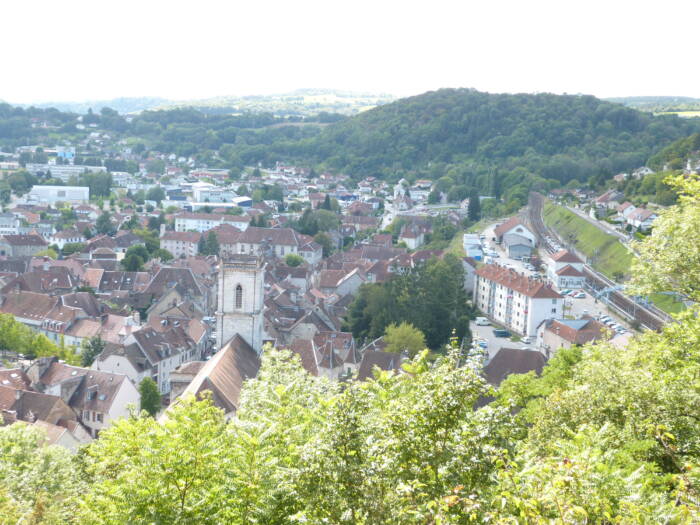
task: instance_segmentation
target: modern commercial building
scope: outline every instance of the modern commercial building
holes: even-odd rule
[[[85,203],[89,201],[90,195],[89,187],[79,186],[54,186],[34,185],[25,199],[29,203],[49,205],[54,206],[57,202],[72,203]]]

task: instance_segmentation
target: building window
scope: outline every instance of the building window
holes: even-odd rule
[[[103,414],[101,413],[97,413],[97,421],[101,423],[103,423]]]
[[[552,311],[552,313],[556,314],[557,313],[557,309],[555,308],[553,308]]]
[[[242,302],[243,294],[242,287],[239,283],[236,287],[235,294],[235,308],[239,309],[242,308]]]

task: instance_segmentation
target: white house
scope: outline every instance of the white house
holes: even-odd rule
[[[502,242],[505,235],[510,234],[514,234],[527,240],[532,248],[536,245],[536,235],[522,222],[520,218],[516,216],[509,219],[505,222],[495,228],[494,232],[497,242]]]
[[[548,266],[548,277],[558,289],[580,289],[585,285],[586,278],[583,272],[584,263],[574,254],[566,250],[561,250],[552,256],[550,264]]]
[[[78,419],[89,431],[92,437],[98,437],[100,431],[108,427],[117,419],[128,417],[132,407],[138,410],[140,406],[140,395],[135,385],[123,374],[111,373],[59,363],[56,358],[46,358],[35,361],[27,371],[28,376],[32,378],[33,384],[38,384],[44,393],[60,397],[77,413]]]
[[[550,285],[539,280],[530,278],[511,269],[494,264],[488,264],[475,271],[474,294],[474,301],[476,305],[486,316],[516,333],[526,336],[535,336],[538,326],[546,319],[561,317],[563,298]]]
[[[637,208],[627,216],[627,223],[638,229],[645,231],[650,229],[653,223],[657,219],[657,214],[647,209],[641,208]]]
[[[235,251],[240,254],[257,255],[263,254],[267,250],[282,258],[291,253],[301,255],[309,264],[314,264],[322,259],[322,247],[309,236],[301,234],[290,228],[272,228],[250,227],[239,235]]]

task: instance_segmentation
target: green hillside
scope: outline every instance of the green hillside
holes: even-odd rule
[[[572,212],[560,206],[546,202],[544,208],[543,218],[546,225],[556,231],[564,239],[572,239],[576,249],[587,256],[592,266],[597,270],[612,279],[619,280],[620,275],[628,276],[632,265],[633,255],[616,237],[605,233],[601,230]]]
[[[371,174],[388,180],[428,178],[438,181],[437,187],[453,202],[466,198],[472,191],[504,198],[504,215],[525,204],[529,190],[545,191],[559,185],[588,183],[600,187],[614,174],[643,166],[652,155],[673,142],[700,131],[700,121],[668,115],[656,116],[588,96],[540,94],[490,94],[468,89],[444,89],[388,103],[351,117],[322,111],[324,103],[352,100],[340,94],[302,93],[280,102],[303,105],[310,101],[318,114],[279,116],[273,106],[268,112],[259,112],[256,99],[251,98],[251,110],[234,116],[225,109],[187,107],[155,111],[146,111],[128,120],[109,108],[83,115],[83,122],[107,131],[116,140],[126,138],[132,145],[142,141],[145,151],[198,157],[212,167],[228,168],[235,172],[252,165],[272,166],[276,161],[293,162],[320,170],[346,173],[357,180]],[[76,115],[52,109],[17,108],[0,103],[0,149],[36,143],[54,144],[66,140],[76,142],[92,130],[77,130]],[[46,121],[43,126],[34,126],[36,120]]]

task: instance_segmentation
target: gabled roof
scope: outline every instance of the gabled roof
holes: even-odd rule
[[[515,349],[511,348],[501,348],[484,368],[484,373],[488,382],[492,385],[497,386],[510,374],[522,374],[532,371],[536,371],[537,375],[541,374],[543,368],[546,362],[544,355],[539,351]]]
[[[45,386],[49,386],[63,383],[67,381],[77,382],[78,386],[68,402],[72,408],[80,410],[91,410],[105,413],[109,412],[123,382],[128,380],[125,375],[66,365],[55,360],[39,378],[39,382]]]
[[[23,234],[13,235],[7,234],[9,235],[3,235],[2,238],[7,244],[14,246],[35,246],[39,247],[48,246],[48,243],[44,239],[44,238],[37,234]]]
[[[167,231],[160,237],[161,241],[168,241],[185,242],[194,244],[198,243],[202,235],[197,232],[185,232]]]
[[[499,226],[495,228],[494,233],[497,238],[502,237],[506,233],[518,226],[522,227],[529,231],[527,227],[518,216],[514,216],[509,219],[505,222]]]
[[[58,298],[39,293],[31,292],[21,291],[19,292],[7,294],[0,308],[0,313],[4,313],[11,314],[17,317],[39,321],[45,320],[49,312],[55,307],[59,300]]]
[[[311,340],[301,339],[295,339],[289,347],[289,350],[297,354],[300,358],[302,367],[313,376],[318,376],[318,365],[313,343]]]
[[[26,390],[30,389],[31,381],[24,371],[19,368],[7,369],[0,370],[0,386],[15,388]]]
[[[490,280],[526,296],[539,299],[544,298],[548,298],[557,299],[563,297],[552,289],[550,285],[538,280],[532,279],[525,275],[505,267],[495,264],[488,264],[476,270],[475,274],[480,277]]]
[[[545,330],[557,335],[572,344],[576,344],[581,345],[586,343],[604,338],[608,327],[593,319],[581,319],[577,320],[563,319],[558,319],[547,322]]]
[[[378,367],[383,370],[392,370],[396,372],[400,372],[403,358],[400,354],[380,351],[367,350],[363,354],[358,373],[358,380],[365,380],[373,378],[373,373],[374,367]]]
[[[559,262],[574,263],[584,263],[575,254],[567,250],[561,250],[555,254],[551,257],[553,261]]]
[[[228,413],[236,411],[240,403],[240,395],[244,382],[257,376],[260,365],[260,360],[255,350],[237,333],[233,338],[224,345],[206,364],[197,374],[180,397],[185,398],[189,395],[199,396],[209,390],[212,394],[214,404]],[[177,404],[172,402],[171,407]]]
[[[556,270],[556,274],[560,276],[571,277],[585,277],[585,274],[581,272],[572,266],[567,264],[567,265],[557,271]]]
[[[146,289],[145,293],[157,296],[176,286],[196,296],[202,296],[203,292],[190,268],[162,267],[153,278],[151,282]]]

